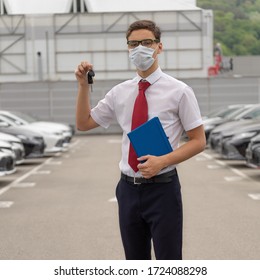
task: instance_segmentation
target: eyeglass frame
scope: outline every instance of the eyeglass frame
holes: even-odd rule
[[[142,40],[129,40],[128,39],[127,44],[129,48],[134,48],[139,46],[140,44],[145,47],[150,47],[154,44],[152,43],[160,43],[160,40],[158,39],[144,39]],[[150,41],[150,42],[149,46],[147,46],[143,45],[145,41],[148,42],[146,41]],[[138,45],[134,46],[129,45],[130,42],[138,43]]]

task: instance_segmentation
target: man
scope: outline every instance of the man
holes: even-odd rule
[[[206,142],[199,109],[193,90],[182,82],[175,79],[162,72],[158,64],[158,55],[162,52],[163,48],[160,38],[161,32],[154,22],[147,20],[141,20],[133,23],[129,26],[126,36],[130,59],[137,68],[137,74],[135,78],[119,84],[110,90],[95,108],[91,109],[89,101],[89,87],[86,77],[87,72],[94,66],[85,60],[75,69],[75,74],[78,81],[78,91],[76,121],[78,130],[89,130],[99,126],[107,128],[112,119],[116,118],[123,131],[122,148],[122,156],[119,166],[122,174],[117,187],[116,192],[119,208],[119,218],[120,228],[126,259],[151,259],[151,240],[152,240],[156,258],[160,260],[182,259],[182,203],[179,180],[176,169],[177,164],[190,158],[203,150]],[[133,128],[132,118],[133,112],[142,113],[146,105],[142,105],[135,109],[135,101],[138,95],[138,84],[142,79],[148,85],[145,94],[148,111],[148,120],[157,115],[160,120],[172,146],[174,152],[161,156],[146,155],[138,158],[139,163],[136,167],[130,160],[133,155],[127,135]],[[179,140],[184,130],[190,140],[186,143],[179,147]]]

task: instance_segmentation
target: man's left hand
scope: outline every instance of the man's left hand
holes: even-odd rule
[[[150,155],[146,155],[139,158],[138,157],[138,161],[146,161],[143,163],[139,163],[137,167],[144,178],[148,179],[158,174],[159,172],[163,167],[162,168],[162,163],[160,157]]]

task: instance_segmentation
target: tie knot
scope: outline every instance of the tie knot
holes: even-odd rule
[[[145,91],[150,85],[151,84],[147,81],[143,80],[141,80],[138,85],[139,85],[139,90]]]

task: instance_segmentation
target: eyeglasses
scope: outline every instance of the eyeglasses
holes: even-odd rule
[[[159,43],[161,41],[158,39],[146,39],[142,40],[139,40],[141,41],[135,40],[131,40],[127,41],[127,44],[129,48],[134,48],[139,46],[140,44],[145,47],[149,47],[148,48],[152,46],[154,42],[155,43]]]

